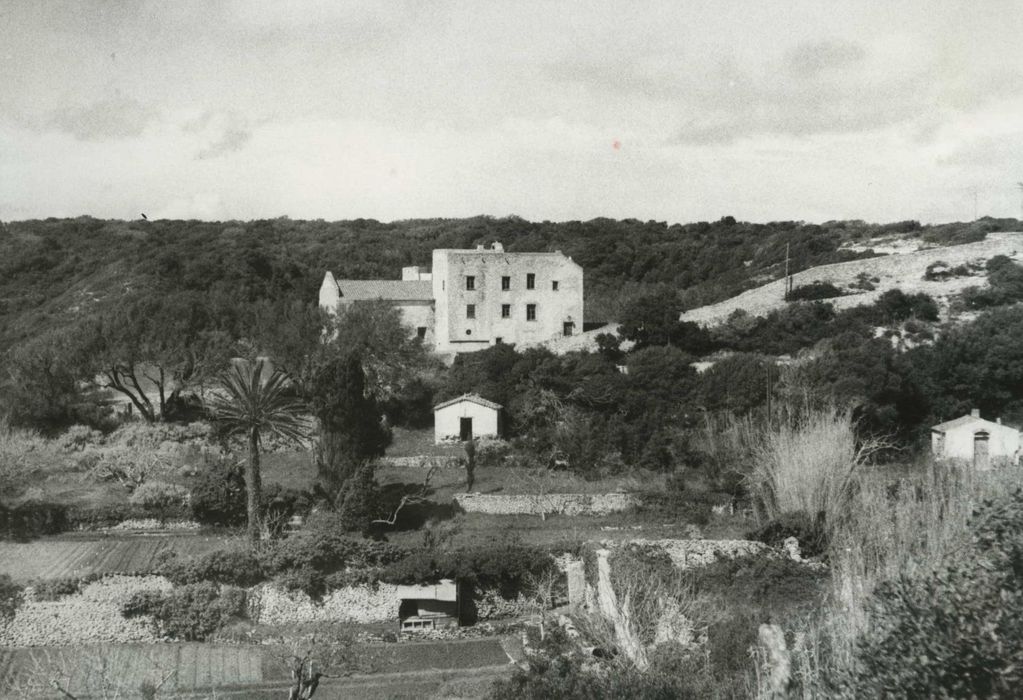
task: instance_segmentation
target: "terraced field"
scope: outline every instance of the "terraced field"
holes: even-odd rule
[[[189,535],[185,536],[141,536],[111,537],[94,539],[76,538],[41,539],[28,543],[0,542],[0,574],[7,574],[17,581],[26,582],[35,579],[51,579],[83,576],[94,573],[115,573],[136,574],[149,573],[154,570],[159,552],[169,548],[183,555],[198,554],[239,541],[237,538]]]
[[[79,697],[132,696],[143,682],[162,683],[161,692],[173,696],[207,695],[216,688],[218,697],[262,697],[262,691],[269,697],[281,697],[279,690],[287,684],[288,674],[268,648],[257,646],[184,643],[148,645],[140,644],[100,645],[55,649],[18,649],[0,657],[0,674],[6,665],[7,679],[0,678],[0,693],[14,693],[17,698],[24,691],[51,690],[46,683],[48,678],[62,678]],[[461,641],[374,645],[365,649],[372,658],[373,672],[334,682],[351,692],[340,697],[423,697],[423,691],[438,689],[446,684],[489,684],[495,678],[507,673],[511,667],[498,638]],[[339,697],[329,692],[324,697]]]

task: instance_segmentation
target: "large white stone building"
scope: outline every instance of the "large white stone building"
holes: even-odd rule
[[[330,272],[326,272],[319,296],[320,307],[333,311],[342,305],[369,300],[388,300],[401,310],[404,322],[438,353],[472,352],[499,343],[529,346],[581,332],[583,327],[583,272],[580,266],[561,253],[509,253],[497,242],[489,248],[433,250],[432,271],[426,272],[417,267],[404,267],[401,280],[337,280]]]

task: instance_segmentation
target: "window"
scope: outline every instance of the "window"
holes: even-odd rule
[[[536,321],[536,304],[527,304],[526,309],[526,321]]]
[[[501,318],[511,318],[511,304],[501,304]]]
[[[496,337],[495,340],[495,344],[502,344],[503,340],[503,338],[501,337]]]
[[[425,339],[427,328],[425,327],[418,327],[417,330],[417,335],[419,339]]]
[[[475,304],[468,304],[466,307],[466,319],[475,319]]]
[[[535,273],[527,273],[526,278],[526,288],[531,290],[535,288]]]
[[[574,332],[574,322],[563,322],[563,335],[567,337],[568,336],[572,336]]]
[[[466,290],[470,291],[475,290],[475,276],[466,276]]]
[[[507,276],[502,276],[501,281],[501,287],[502,291],[507,291],[511,289],[511,277]]]
[[[556,281],[552,281],[552,291],[558,291],[559,289],[559,282],[555,280]]]

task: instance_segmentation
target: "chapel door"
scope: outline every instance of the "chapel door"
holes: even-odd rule
[[[460,440],[464,442],[469,441],[473,439],[472,417],[462,417],[460,420]]]

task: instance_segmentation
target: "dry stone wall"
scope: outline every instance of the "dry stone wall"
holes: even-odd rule
[[[288,591],[272,584],[263,584],[252,589],[248,592],[247,605],[249,617],[255,622],[271,625],[298,623],[334,622],[359,623],[397,622],[400,599],[397,586],[381,583],[376,586],[365,585],[348,587],[332,591],[318,603],[301,591]]]
[[[557,514],[566,515],[601,515],[632,510],[641,504],[636,494],[622,493],[596,494],[496,495],[470,493],[455,495],[454,501],[464,511],[470,513],[482,513],[498,515],[526,514],[535,515]]]

